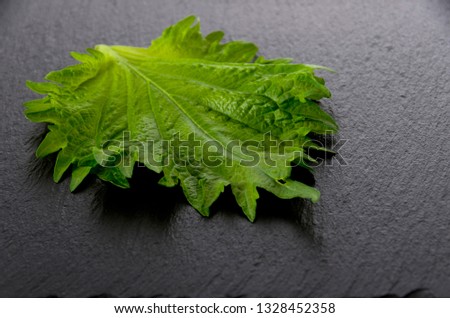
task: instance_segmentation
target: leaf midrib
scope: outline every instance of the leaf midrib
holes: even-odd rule
[[[167,97],[183,114],[187,118],[200,130],[208,137],[212,140],[217,141],[223,148],[226,152],[230,152],[229,148],[218,138],[214,138],[210,133],[189,115],[179,102],[174,99],[168,92],[154,81],[148,77],[131,64],[127,59],[121,56],[109,47],[107,46],[101,46],[103,47],[107,47],[109,52],[114,58],[120,62],[120,64],[125,66],[144,80],[150,85],[154,87]],[[244,159],[241,154],[233,151],[234,147],[231,149],[231,153],[236,154],[240,159]],[[234,160],[232,155],[232,160]]]

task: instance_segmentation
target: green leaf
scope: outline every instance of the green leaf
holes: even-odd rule
[[[49,73],[44,83],[26,82],[29,88],[46,97],[25,103],[25,114],[31,121],[49,123],[49,132],[37,150],[37,156],[42,157],[58,151],[53,180],[59,181],[67,169],[72,166],[71,191],[75,190],[89,173],[125,189],[136,162],[164,176],[159,183],[165,186],[181,185],[188,201],[204,216],[208,216],[210,207],[226,186],[230,185],[238,203],[250,221],[255,219],[258,188],[263,188],[281,198],[301,197],[316,202],[321,194],[313,188],[289,178],[293,161],[304,166],[313,161],[303,150],[316,145],[307,136],[312,132],[319,134],[339,129],[332,117],[322,110],[316,101],[331,96],[322,79],[313,73],[319,66],[291,63],[290,59],[268,60],[262,57],[256,58],[257,47],[251,43],[236,41],[220,44],[224,33],[217,31],[203,37],[200,32],[200,25],[195,17],[188,17],[168,28],[147,48],[99,45],[92,49],[87,49],[87,54],[72,53],[72,57],[82,63]],[[278,147],[267,147],[268,136]]]

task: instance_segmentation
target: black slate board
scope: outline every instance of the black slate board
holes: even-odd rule
[[[450,296],[449,104],[450,100],[450,3],[444,0],[354,1],[136,1],[24,1],[0,0],[0,103],[1,109],[0,296],[125,296],[390,296]],[[342,128],[339,139],[349,140],[339,151],[347,164],[333,160],[317,169],[315,181],[322,194],[321,202],[313,205],[297,200],[283,201],[263,192],[256,223],[246,221],[229,192],[214,205],[212,218],[202,218],[188,205],[179,189],[167,189],[155,185],[158,177],[148,171],[138,170],[131,190],[119,190],[91,178],[77,194],[70,194],[67,177],[60,185],[51,181],[52,158],[37,161],[33,155],[46,126],[28,122],[23,116],[22,102],[37,97],[25,87],[25,80],[40,80],[47,72],[73,63],[68,54],[100,43],[145,46],[165,28],[188,14],[201,16],[204,33],[217,29],[225,30],[228,39],[242,39],[258,43],[263,55],[270,57],[294,57],[295,61],[329,66],[337,70],[338,74],[323,74],[335,96],[323,106],[333,113]]]

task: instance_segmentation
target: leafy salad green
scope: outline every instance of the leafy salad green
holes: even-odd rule
[[[99,45],[83,54],[72,52],[72,57],[81,63],[47,74],[45,82],[27,82],[28,87],[45,97],[25,103],[25,114],[31,121],[48,123],[48,133],[35,153],[41,158],[57,151],[57,157],[54,169],[54,181],[58,183],[67,169],[71,168],[70,190],[74,191],[89,173],[125,189],[136,165],[144,165],[149,169],[162,174],[160,184],[170,187],[180,184],[189,203],[204,216],[209,216],[210,207],[228,184],[249,221],[255,220],[258,188],[262,188],[281,198],[301,197],[316,202],[321,194],[314,188],[290,179],[292,164],[307,166],[315,160],[306,155],[309,148],[322,149],[308,137],[310,133],[322,134],[339,129],[333,118],[322,110],[316,101],[331,96],[322,79],[314,74],[315,69],[327,69],[319,66],[291,63],[290,59],[269,60],[256,56],[258,48],[252,43],[237,41],[221,44],[224,32],[218,31],[203,37],[196,17],[190,16],[168,28],[147,48]]]

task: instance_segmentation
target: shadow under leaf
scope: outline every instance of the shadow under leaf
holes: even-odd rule
[[[48,132],[47,125],[37,125],[33,130],[31,136],[25,141],[25,145],[27,149],[30,154],[25,168],[28,178],[32,184],[37,184],[45,180],[52,180],[53,169],[56,159],[57,153],[51,154],[43,158],[37,158],[35,153],[39,145],[43,140]]]
[[[177,205],[182,202],[184,198],[181,189],[164,187],[158,184],[161,175],[155,173],[144,167],[136,167],[134,168],[133,177],[129,180],[130,184],[130,189],[123,189],[106,182],[101,182],[101,187],[97,190],[92,203],[93,210],[101,212],[101,217],[108,219],[117,218],[125,218],[129,219],[138,218],[149,218],[154,222],[165,224],[169,223],[174,214],[177,209]]]
[[[84,191],[95,183],[98,185],[92,204],[93,211],[100,212],[101,217],[109,219],[118,218],[125,218],[130,219],[134,218],[149,217],[153,222],[162,223],[168,223],[181,206],[189,205],[180,187],[168,188],[157,184],[162,175],[155,173],[144,167],[135,166],[133,176],[130,180],[130,189],[119,188],[111,184],[100,181],[93,175],[89,176],[80,186],[76,192]],[[264,222],[273,219],[280,219],[295,223],[309,236],[314,237],[314,229],[313,204],[306,200],[298,199],[283,200],[262,189],[258,189],[260,196],[258,200],[257,217],[257,222]],[[43,158],[36,158],[34,152],[47,133],[46,125],[37,128],[34,134],[26,143],[33,155],[29,160],[27,171],[29,178],[39,183],[45,179],[51,180],[56,153]],[[241,209],[237,204],[229,187],[228,186],[211,208],[212,217],[217,214],[222,213],[243,217]],[[295,165],[292,170],[291,179],[302,182],[313,187],[315,182],[314,176],[309,170]],[[320,151],[316,151],[309,154],[319,160],[331,160],[332,154]],[[327,145],[333,140],[323,140],[323,145]]]
[[[101,212],[102,216],[108,218],[120,216],[130,218],[146,215],[151,215],[161,222],[168,222],[182,205],[186,206],[188,203],[180,187],[167,188],[158,184],[161,175],[153,172],[144,167],[135,166],[129,189],[122,189],[108,183],[102,182],[102,186],[98,189],[93,202],[93,209]],[[313,236],[313,204],[306,200],[300,199],[283,200],[262,189],[258,189],[260,196],[258,200],[257,220],[281,219],[296,223],[304,230]],[[225,190],[211,208],[211,218],[220,213],[228,213],[236,216],[245,217],[236,202],[230,188],[226,186]],[[307,169],[296,167],[293,170],[293,176],[296,180],[312,186],[314,185],[314,177]],[[86,182],[83,186],[88,186]]]

